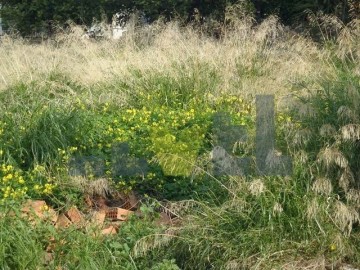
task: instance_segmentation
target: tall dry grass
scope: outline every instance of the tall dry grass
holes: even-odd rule
[[[256,27],[251,19],[234,19],[227,25],[223,25],[223,36],[219,39],[215,39],[204,34],[197,28],[191,26],[181,27],[177,22],[165,23],[158,22],[150,26],[139,28],[134,27],[128,32],[126,37],[120,41],[106,40],[97,41],[81,39],[81,29],[74,27],[69,34],[59,34],[52,40],[48,40],[38,44],[32,44],[19,38],[3,37],[0,44],[0,91],[15,83],[21,81],[25,83],[34,80],[42,80],[54,71],[67,74],[69,78],[89,87],[114,80],[118,80],[131,82],[133,78],[132,70],[136,70],[144,74],[158,72],[176,78],[180,75],[174,64],[181,66],[187,73],[204,65],[215,71],[220,80],[216,88],[217,93],[271,93],[287,94],[294,82],[305,80],[312,81],[328,72],[328,68],[321,60],[325,55],[323,49],[319,48],[312,42],[284,28],[275,17],[271,17]]]

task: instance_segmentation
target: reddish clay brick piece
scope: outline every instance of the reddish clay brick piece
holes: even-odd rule
[[[93,217],[92,215],[92,220],[96,225],[101,226],[102,226],[105,220],[106,214],[107,213],[103,210],[98,211],[94,212]]]
[[[118,220],[123,221],[127,220],[128,216],[134,212],[121,208],[111,208],[106,211],[106,218],[112,220]]]
[[[65,214],[60,214],[55,225],[56,228],[66,228],[70,226],[71,225],[71,221],[67,218]]]
[[[70,220],[72,222],[75,224],[84,224],[84,219],[80,211],[74,206],[70,208],[66,213],[67,216]]]
[[[101,233],[104,235],[112,235],[117,234],[117,230],[116,227],[115,227],[111,225],[110,226],[104,229],[103,229]]]
[[[48,207],[45,201],[39,200],[28,200],[23,206],[21,210],[23,214],[24,217],[27,217],[31,219],[31,220],[36,217],[41,219],[43,220],[47,219],[53,221],[51,222],[56,222],[57,218],[58,218],[56,213],[52,208]]]

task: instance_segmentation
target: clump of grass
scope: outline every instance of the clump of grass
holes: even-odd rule
[[[296,177],[290,178],[263,178],[255,179],[249,182],[237,179],[231,190],[233,195],[226,202],[219,206],[197,203],[195,207],[190,207],[190,214],[184,216],[184,221],[181,228],[175,228],[174,234],[167,234],[160,236],[148,236],[138,242],[134,249],[136,255],[145,253],[149,250],[163,247],[173,254],[178,265],[183,269],[206,269],[210,267],[218,269],[272,269],[276,267],[283,267],[291,262],[299,262],[298,268],[311,262],[309,258],[324,259],[324,265],[334,265],[339,262],[346,262],[351,258],[349,262],[357,265],[359,261],[358,252],[359,235],[353,224],[360,221],[358,215],[354,209],[338,200],[334,193],[322,196],[308,189],[312,181]]]
[[[196,60],[189,59],[189,63],[185,64],[180,64],[174,63],[168,71],[159,72],[135,70],[132,71],[132,79],[123,81],[123,88],[130,97],[129,102],[137,107],[163,105],[167,107],[180,108],[185,108],[189,106],[189,103],[195,100],[200,104],[206,105],[207,100],[207,93],[214,93],[218,87],[219,79],[216,70],[214,70],[206,63],[197,63]]]
[[[306,150],[310,162],[312,162],[314,173],[320,173],[331,180],[335,190],[344,196],[352,188],[358,189],[360,186],[358,179],[359,175],[358,169],[360,165],[357,157],[359,154],[359,114],[360,92],[358,67],[357,60],[354,59],[355,55],[350,53],[342,59],[337,56],[336,53],[343,50],[341,46],[343,39],[339,39],[338,43],[334,44],[334,54],[323,60],[332,65],[331,71],[328,76],[318,81],[318,84],[315,89],[309,89],[306,85],[300,91],[298,95],[298,104],[294,112],[296,121],[300,122],[301,128],[294,135],[296,139],[291,144],[295,151],[299,151],[300,148]]]
[[[57,89],[55,80],[54,85],[48,85],[42,86],[41,83],[34,83],[30,85],[20,84],[16,85],[1,93],[1,106],[5,113],[1,118],[2,125],[4,126],[2,135],[3,147],[3,151],[7,160],[16,162],[22,166],[30,166],[33,162],[43,163],[55,159],[59,148],[64,148],[75,142],[75,130],[80,129],[86,125],[84,115],[80,115],[76,110],[73,101],[62,101],[62,94],[67,95],[68,91],[75,91],[68,85],[63,85]],[[51,84],[51,79],[48,84]]]
[[[99,228],[89,226],[86,228],[81,229],[71,226],[66,229],[57,229],[51,224],[39,221],[35,224],[22,217],[19,211],[21,206],[17,205],[9,205],[5,207],[1,205],[0,236],[0,266],[4,269],[37,269],[70,268],[79,267],[83,269],[151,269],[149,268],[160,269],[164,265],[178,269],[172,258],[163,253],[158,253],[157,257],[139,258],[133,258],[130,251],[138,239],[148,234],[152,233],[161,232],[163,229],[153,223],[154,218],[153,211],[150,206],[148,213],[141,219],[134,217],[122,225],[122,228],[118,235],[109,236],[101,235]]]

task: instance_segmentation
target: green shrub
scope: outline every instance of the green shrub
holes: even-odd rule
[[[329,178],[334,189],[337,193],[343,196],[350,190],[354,188],[359,189],[360,187],[358,168],[360,167],[359,159],[360,151],[359,145],[360,133],[359,102],[360,104],[360,76],[354,72],[355,65],[350,61],[341,61],[337,58],[328,60],[333,64],[333,75],[320,81],[318,89],[299,97],[300,104],[295,112],[295,120],[301,124],[301,129],[294,134],[294,139],[292,145],[297,149],[302,149],[306,151],[309,161],[313,163],[314,173],[318,176]],[[320,171],[320,175],[316,174]]]

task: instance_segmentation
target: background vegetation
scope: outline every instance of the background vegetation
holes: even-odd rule
[[[256,19],[260,21],[270,15],[277,15],[281,19],[282,23],[299,25],[306,23],[306,19],[309,13],[335,14],[342,22],[347,23],[352,19],[359,16],[360,10],[358,1],[354,0],[349,0],[333,1],[327,0],[317,1],[307,0],[295,1],[277,0],[273,1],[261,0],[244,1],[232,0],[221,0],[217,1],[199,0],[188,0],[184,1],[170,0],[137,0],[133,1],[123,0],[119,1],[109,0],[94,1],[94,0],[67,1],[39,0],[34,1],[10,0],[2,0],[0,12],[5,28],[18,31],[23,35],[27,35],[35,33],[53,34],[57,27],[67,25],[69,20],[82,25],[90,25],[94,20],[101,21],[111,22],[112,16],[117,12],[122,11],[133,12],[136,10],[142,12],[146,21],[153,22],[161,17],[168,21],[169,19],[180,18],[186,22],[192,21],[205,22],[218,21],[227,22],[226,11],[232,4],[241,4],[245,12],[249,14],[253,14]]]

